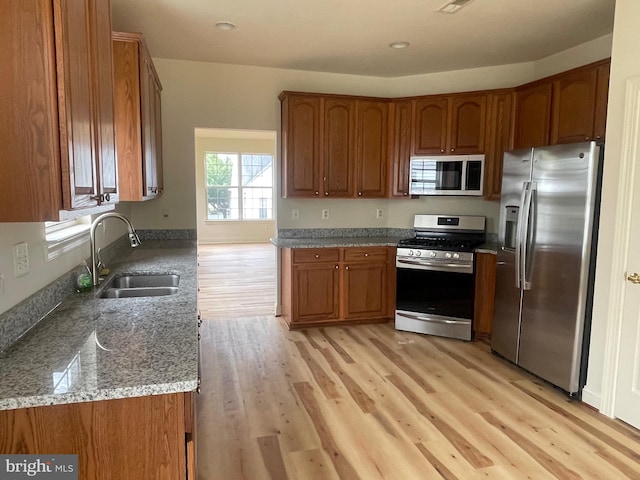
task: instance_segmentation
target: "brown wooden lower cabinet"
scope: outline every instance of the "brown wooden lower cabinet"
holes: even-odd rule
[[[195,414],[193,393],[179,393],[17,409],[0,411],[0,451],[5,454],[77,454],[79,466],[78,478],[85,480],[102,479],[151,479],[158,480],[195,479]]]
[[[491,338],[494,309],[495,286],[496,264],[496,255],[488,253],[476,253],[476,276],[475,295],[474,318],[474,333],[477,338]]]
[[[382,247],[308,248],[282,249],[282,305],[283,316],[291,329],[309,326],[328,325],[339,323],[358,323],[384,321],[392,318],[395,307],[395,270],[393,263],[395,256],[395,247]]]

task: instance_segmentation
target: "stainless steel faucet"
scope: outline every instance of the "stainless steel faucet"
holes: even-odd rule
[[[127,225],[129,242],[132,248],[139,246],[141,242],[130,220],[123,215],[115,212],[108,212],[99,216],[92,222],[90,232],[91,261],[92,265],[91,273],[94,287],[99,284],[99,275],[102,268],[98,268],[98,262],[104,267],[98,257],[98,251],[95,239],[95,231],[98,225],[105,219],[111,217],[120,219]]]

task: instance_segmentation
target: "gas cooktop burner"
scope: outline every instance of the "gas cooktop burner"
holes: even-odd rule
[[[482,240],[456,239],[445,238],[414,237],[401,240],[397,245],[403,247],[426,248],[436,250],[446,250],[471,251],[483,242]]]

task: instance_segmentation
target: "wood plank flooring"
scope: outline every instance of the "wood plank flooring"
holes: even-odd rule
[[[556,389],[491,354],[489,346],[482,342],[467,342],[396,331],[391,323],[288,331],[283,322],[270,314],[275,296],[273,289],[261,294],[262,313],[241,313],[261,309],[246,304],[249,292],[262,290],[264,279],[251,271],[267,271],[275,264],[273,246],[238,246],[238,260],[233,260],[235,247],[222,246],[206,263],[201,252],[200,287],[209,289],[199,300],[204,319],[202,330],[202,392],[198,399],[198,476],[199,480],[414,479],[640,479],[640,432],[618,421],[606,418],[580,402],[572,401]],[[217,268],[217,254],[226,266],[241,266],[252,248],[263,252],[264,266],[257,269],[252,262],[243,276],[233,267],[232,274],[248,283],[236,288],[221,288],[219,298],[215,285],[223,285],[229,268]]]

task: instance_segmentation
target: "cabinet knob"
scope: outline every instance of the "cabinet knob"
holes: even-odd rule
[[[403,194],[404,196],[408,196],[408,192],[403,192]]]
[[[349,266],[346,266],[346,270],[349,270]]]
[[[453,152],[456,150],[453,148],[451,148],[450,151]]]
[[[335,269],[339,269],[339,265],[337,265],[336,264]]]
[[[368,253],[364,253],[364,256],[367,257],[370,255]]]
[[[358,192],[358,195],[361,196],[362,196],[362,192]]]
[[[315,195],[319,195],[319,192],[317,191],[315,191]]]
[[[327,192],[325,192],[325,196],[328,196],[330,194]]]
[[[319,258],[319,254],[315,254],[314,256],[316,259]]]
[[[585,137],[585,140],[590,140],[590,137],[586,136],[588,137]]]
[[[441,149],[440,152],[443,153],[444,153],[444,149]]]

